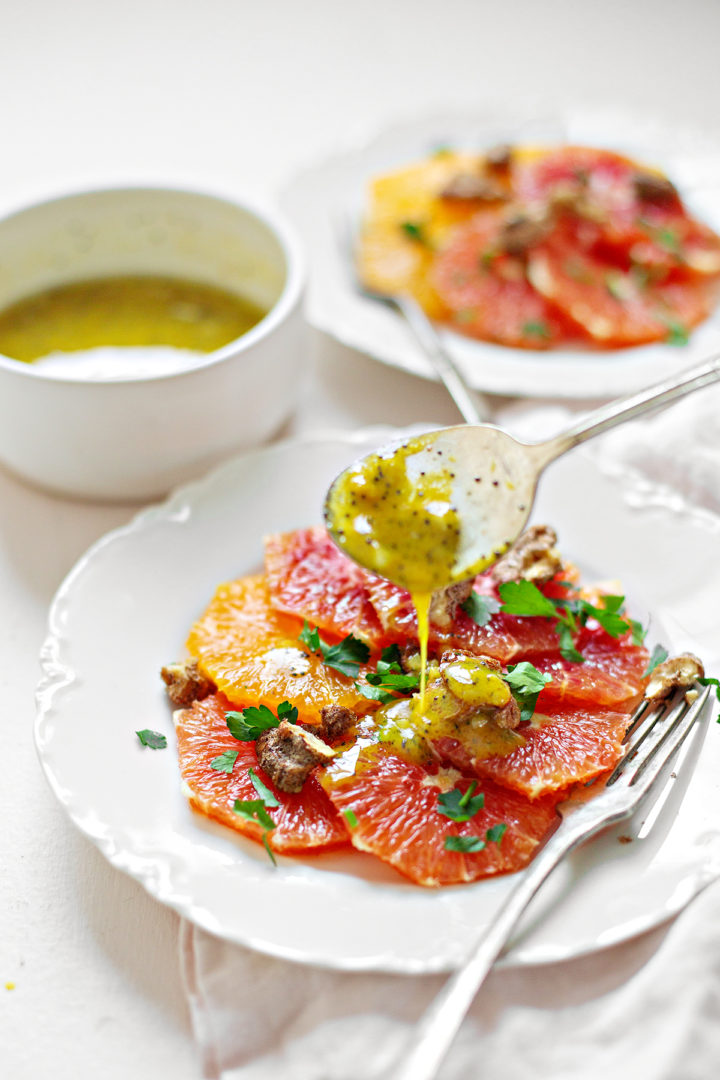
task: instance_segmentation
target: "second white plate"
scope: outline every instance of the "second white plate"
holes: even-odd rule
[[[307,245],[310,274],[305,313],[311,323],[343,343],[417,375],[434,378],[434,372],[400,316],[389,307],[358,294],[339,242],[338,223],[350,214],[359,219],[365,205],[367,185],[371,178],[427,156],[440,146],[472,150],[503,142],[551,144],[578,143],[615,149],[641,161],[658,166],[674,180],[692,211],[720,232],[720,148],[706,135],[686,129],[678,131],[625,112],[567,111],[554,117],[477,111],[420,117],[391,127],[363,145],[348,148],[332,158],[313,165],[295,178],[281,194],[281,201]],[[709,355],[720,346],[720,311],[693,332],[688,346],[656,344],[621,350],[597,351],[565,349],[536,352],[473,340],[448,330],[441,336],[471,386],[481,391],[527,397],[606,398],[634,392]]]

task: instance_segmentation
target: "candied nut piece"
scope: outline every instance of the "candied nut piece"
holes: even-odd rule
[[[174,706],[178,708],[190,707],[195,700],[202,700],[215,690],[213,683],[200,673],[196,659],[180,663],[176,663],[165,666],[161,669],[161,676],[166,686],[166,691],[169,699]]]
[[[636,195],[643,201],[661,205],[675,202],[679,196],[674,184],[668,178],[651,173],[637,173],[633,182]]]
[[[551,227],[551,220],[546,216],[531,217],[527,215],[520,214],[507,219],[499,238],[499,247],[509,255],[524,255],[529,249],[542,241],[547,235]]]
[[[443,629],[449,628],[454,620],[459,606],[470,596],[473,586],[473,579],[469,579],[438,591],[433,594],[429,612],[429,619],[435,625]]]
[[[502,664],[496,658],[483,654],[473,653],[467,650],[461,649],[450,649],[445,651],[441,654],[440,661],[440,665],[445,666],[449,664],[468,659],[476,661],[491,670],[498,673],[502,672]]]
[[[512,163],[513,150],[511,144],[498,144],[488,149],[485,154],[485,163],[489,171],[506,172]]]
[[[498,727],[508,730],[514,730],[519,726],[521,717],[521,710],[515,698],[511,697],[507,704],[503,707],[497,710],[493,716],[493,720]]]
[[[490,572],[494,581],[499,584],[524,580],[541,583],[551,580],[562,568],[562,560],[556,547],[557,535],[552,527],[545,525],[533,525],[526,530],[504,556],[493,565]]]
[[[465,710],[465,717],[469,722],[479,715],[503,729],[515,729],[520,723],[521,711],[508,685],[504,680],[502,665],[493,657],[471,653],[465,650],[447,650],[442,655],[440,662],[440,672],[447,688],[454,698],[462,704]]]
[[[357,720],[357,715],[352,709],[342,706],[331,705],[321,707],[321,723],[317,734],[322,734],[325,739],[333,740],[342,737]]]
[[[306,729],[283,720],[278,726],[263,732],[256,742],[258,763],[278,788],[286,793],[295,793],[299,792],[312,769],[319,764],[326,764],[335,756],[335,752],[323,741]]]
[[[491,181],[482,176],[472,173],[458,173],[450,179],[440,193],[442,199],[461,202],[470,201],[493,202],[507,199],[507,196],[503,190]]]
[[[699,678],[704,677],[704,667],[701,660],[689,652],[668,659],[657,666],[654,670],[645,691],[645,698],[650,701],[659,701],[669,696],[675,688],[688,688]]]

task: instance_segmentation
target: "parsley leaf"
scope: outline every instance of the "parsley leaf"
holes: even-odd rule
[[[373,686],[380,686],[388,690],[401,690],[416,689],[419,684],[420,678],[419,674],[409,673],[411,674],[389,672],[391,671],[380,672],[380,662],[377,673],[368,672],[365,678],[369,684]]]
[[[573,635],[576,629],[568,624],[558,623],[556,627],[559,635],[559,650],[564,659],[570,662],[580,663],[584,663],[585,659],[583,655],[578,651],[574,644]]]
[[[524,324],[522,328],[522,333],[526,335],[545,339],[550,337],[550,331],[545,323],[538,321],[529,321]]]
[[[210,767],[216,771],[231,774],[239,753],[238,751],[228,750],[214,759],[211,763]]]
[[[667,334],[665,339],[668,344],[678,346],[683,346],[689,343],[689,331],[684,325],[676,321],[668,321],[668,327]]]
[[[364,697],[369,700],[373,700],[385,704],[395,700],[395,696],[377,686],[371,686],[366,684],[355,682],[355,689]]]
[[[275,796],[257,776],[252,768],[247,771],[250,780],[259,796],[257,800],[240,800],[236,799],[233,808],[234,812],[245,819],[263,827],[262,842],[273,865],[277,865],[275,857],[268,841],[268,833],[276,828],[276,823],[266,809],[280,806]]]
[[[347,822],[350,829],[355,829],[358,823],[357,818],[355,814],[352,809],[347,809],[343,811],[343,815]]]
[[[500,842],[508,827],[506,823],[497,823],[488,829],[486,833],[486,839],[490,842],[500,843]]]
[[[718,701],[720,701],[720,681],[718,678],[710,677],[701,677],[697,680],[704,686],[713,685],[715,686],[715,695]],[[720,713],[717,718],[717,722],[720,723]]]
[[[280,804],[271,790],[262,782],[251,767],[248,771],[248,776],[255,790],[264,803],[265,807],[278,807]]]
[[[540,591],[536,585],[529,581],[523,579],[517,582],[509,582],[499,585],[499,592],[502,602],[500,610],[505,613],[520,616],[530,616],[557,617],[558,613],[555,604]]]
[[[286,701],[278,705],[277,717],[264,703],[257,707],[249,707],[241,711],[233,711],[226,713],[225,717],[227,726],[232,736],[239,741],[255,741],[263,731],[279,726],[280,721],[284,719],[291,723],[296,723],[298,715],[298,709]]]
[[[277,826],[268,813],[262,798],[254,800],[240,800],[236,799],[233,808],[234,812],[245,819],[252,822],[259,824],[267,830],[272,830]]]
[[[486,843],[478,837],[468,836],[456,836],[450,835],[445,837],[444,844],[445,850],[466,853],[479,852],[485,848]]]
[[[500,611],[501,607],[500,602],[493,597],[486,596],[473,591],[467,599],[460,605],[462,609],[478,626],[483,627],[491,620],[492,615]]]
[[[637,646],[643,645],[647,631],[638,620],[628,619],[632,633],[632,643]]]
[[[136,732],[136,733],[142,745],[154,749],[161,749],[167,747],[167,740],[165,735],[148,729],[144,729]]]
[[[415,242],[425,246],[429,246],[427,238],[424,231],[424,227],[421,223],[409,221],[400,222],[400,228],[407,237]]]
[[[534,713],[538,695],[545,686],[553,680],[549,674],[541,673],[531,662],[523,661],[517,664],[509,666],[506,673],[503,677],[505,682],[509,685],[515,699],[520,707],[521,713],[521,723],[530,720]]]
[[[660,644],[656,644],[653,650],[646,668],[642,674],[645,677],[651,674],[659,664],[665,661],[668,657],[668,652],[666,648]]]
[[[358,677],[360,665],[368,661],[370,654],[369,648],[364,642],[350,634],[345,637],[342,641],[334,645],[330,645],[321,638],[317,626],[311,629],[308,623],[304,621],[303,629],[298,639],[308,646],[313,653],[320,655],[325,665],[353,679]]]
[[[466,822],[476,815],[484,806],[485,795],[481,792],[477,795],[473,795],[478,785],[476,781],[472,781],[464,793],[456,788],[439,795],[437,809],[439,813],[458,823]]]

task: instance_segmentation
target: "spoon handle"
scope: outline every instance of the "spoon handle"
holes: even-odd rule
[[[688,394],[720,379],[720,353],[699,365],[628,397],[613,401],[588,415],[564,432],[554,438],[535,447],[543,466],[582,442],[629,420],[663,407]]]

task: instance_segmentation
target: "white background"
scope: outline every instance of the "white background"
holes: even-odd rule
[[[560,109],[570,103],[644,110],[674,125],[703,127],[720,139],[720,4],[713,0],[604,0],[502,0],[366,0],[362,3],[322,0],[123,0],[2,0],[0,7],[0,206],[90,183],[153,179],[269,196],[298,169],[400,118],[455,105]],[[131,515],[132,507],[85,505],[37,493],[0,469],[0,1071],[15,1080],[154,1079],[162,1075],[184,1080],[199,1076],[175,959],[177,920],[116,871],[67,823],[45,785],[32,748],[33,694],[48,604],[63,576],[90,542]],[[322,339],[310,339],[310,376],[292,429],[420,420],[453,421],[456,414],[439,388],[373,363]]]

